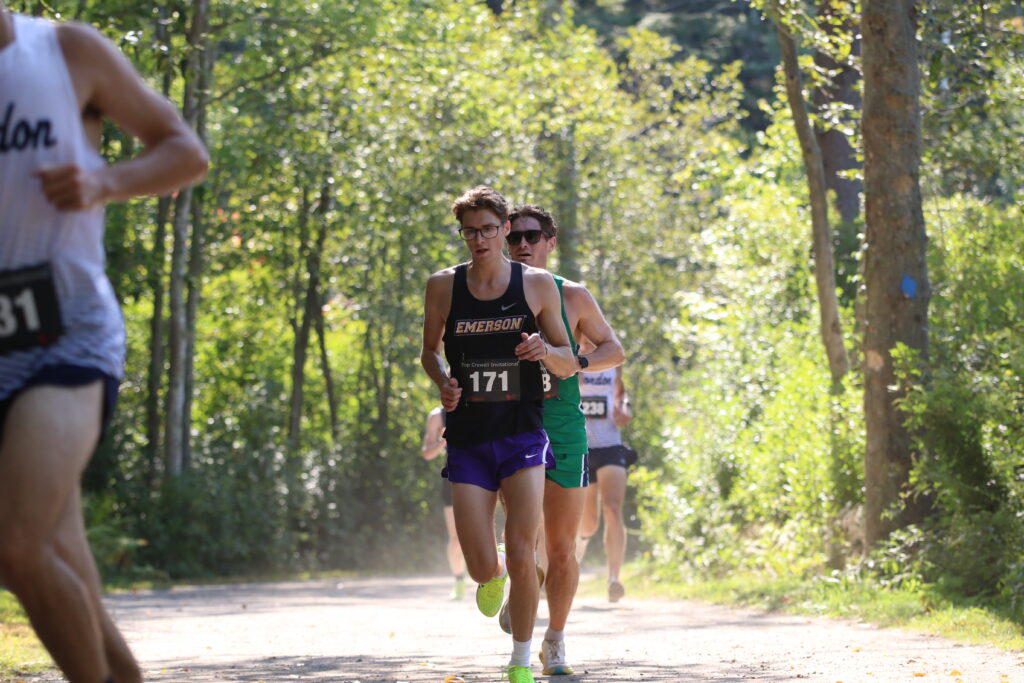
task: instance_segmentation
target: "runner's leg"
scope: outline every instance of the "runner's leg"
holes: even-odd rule
[[[586,489],[581,487],[565,488],[550,480],[545,480],[544,509],[546,544],[548,560],[547,576],[545,580],[546,594],[549,610],[549,628],[556,631],[564,630],[579,580],[579,565],[575,556],[576,535],[580,525],[586,493]]]
[[[584,556],[590,539],[596,532],[599,526],[600,520],[599,493],[600,487],[593,479],[586,489],[584,507],[577,539],[576,552],[577,562],[581,563]]]
[[[502,480],[501,489],[507,504],[505,534],[509,574],[511,582],[509,598],[510,618],[514,640],[524,642],[531,641],[539,597],[539,592],[534,553],[543,497],[544,467],[527,467],[519,470]]]
[[[626,549],[626,531],[622,515],[622,506],[626,490],[627,470],[619,465],[607,465],[601,469],[599,485],[605,524],[604,539],[609,581],[618,580]]]
[[[455,582],[450,596],[454,599],[462,599],[464,592],[465,563],[455,526],[453,505],[445,505],[444,514],[447,535],[446,554],[449,567]]]
[[[456,531],[468,573],[475,582],[483,584],[504,572],[498,558],[494,528],[494,518],[497,493],[472,484],[462,483],[453,483],[453,514]]]
[[[114,679],[118,683],[142,683],[142,674],[137,662],[102,602],[100,576],[87,540],[82,511],[80,490],[75,489],[62,517],[57,536],[57,552],[82,580],[86,587],[94,610],[99,619],[105,653]]]
[[[85,580],[60,556],[57,539],[63,515],[78,488],[80,476],[98,441],[101,424],[102,389],[100,381],[79,387],[36,386],[23,391],[12,404],[7,416],[0,453],[0,581],[19,598],[35,630],[68,679],[77,683],[102,683],[110,674],[104,652],[101,620],[94,607]]]

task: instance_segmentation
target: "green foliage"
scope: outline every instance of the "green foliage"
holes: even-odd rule
[[[903,406],[921,451],[914,477],[916,492],[934,501],[935,514],[919,533],[921,577],[965,594],[999,595],[1017,605],[1022,589],[1020,567],[1024,561],[1024,535],[1020,446],[1024,441],[1024,354],[1019,343],[1024,326],[1018,303],[1024,300],[1024,242],[1019,231],[1021,212],[1018,206],[1005,209],[966,198],[937,199],[930,207],[935,247],[930,265],[935,284],[932,309],[931,357],[926,366],[904,349],[898,356],[900,377],[910,390]]]
[[[811,293],[813,289],[806,243],[807,217],[797,198],[802,191],[791,130],[782,123],[769,130],[763,149],[719,183],[719,212],[690,243],[690,258],[701,266],[690,289],[679,297],[680,315],[672,329],[674,342],[688,369],[676,385],[673,410],[666,418],[664,471],[648,473],[641,482],[646,530],[655,540],[655,556],[664,561],[683,563],[717,576],[742,568],[757,568],[780,574],[814,572],[829,561],[840,561],[845,543],[838,525],[841,511],[859,499],[861,432],[859,400],[853,387],[838,395],[831,393]]]

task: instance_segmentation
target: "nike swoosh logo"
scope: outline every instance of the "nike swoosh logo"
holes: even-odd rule
[[[501,311],[503,312],[515,306],[517,304],[513,303],[506,306],[501,306]]]
[[[525,456],[525,459],[530,459],[536,457],[537,457],[538,454],[531,454],[533,455],[529,455]]]

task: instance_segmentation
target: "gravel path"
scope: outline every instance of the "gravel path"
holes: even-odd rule
[[[511,649],[510,637],[476,611],[470,595],[462,602],[448,601],[448,577],[415,577],[330,580],[195,587],[109,596],[108,603],[145,670],[148,681],[304,681],[350,683],[442,683],[446,676],[460,675],[466,683],[496,681]],[[732,681],[814,681],[850,683],[870,681],[1024,682],[1024,653],[1008,653],[895,630],[883,630],[850,622],[781,615],[688,602],[627,599],[613,606],[602,598],[577,598],[567,637],[569,661],[576,666],[577,675],[547,678],[535,667],[538,682],[564,683]],[[541,638],[548,619],[542,602],[536,638]],[[52,675],[25,679],[31,682],[63,680]]]

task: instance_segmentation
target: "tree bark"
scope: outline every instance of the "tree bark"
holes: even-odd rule
[[[798,65],[796,43],[788,27],[780,16],[775,16],[775,23],[779,39],[785,76],[787,97],[802,152],[808,186],[812,223],[812,238],[815,277],[817,288],[820,318],[820,330],[830,370],[833,385],[838,387],[850,367],[843,342],[843,334],[839,315],[832,247],[832,234],[828,214],[828,198],[822,158],[807,111],[802,89],[802,81]]]
[[[322,306],[317,310],[315,320],[319,343],[319,357],[327,394],[332,442],[336,445],[339,433],[338,404],[334,389],[333,376],[327,351],[325,323]]]
[[[151,490],[156,484],[161,454],[162,418],[161,414],[163,378],[166,349],[164,308],[167,249],[167,230],[172,202],[171,197],[159,197],[157,204],[154,246],[148,277],[148,281],[153,298],[150,331],[149,359],[147,371],[146,420],[146,483]],[[172,46],[166,19],[169,10],[162,7],[155,22],[155,33],[165,49],[164,56],[170,55]],[[170,58],[162,60],[162,93],[169,98],[174,76]]]
[[[866,247],[864,256],[865,302],[864,346],[866,450],[865,455],[865,540],[869,547],[888,536],[892,530],[919,520],[925,512],[922,502],[900,506],[901,494],[906,492],[914,457],[911,438],[896,402],[903,396],[894,376],[892,350],[899,342],[918,351],[926,361],[929,290],[926,259],[927,240],[921,205],[919,174],[921,147],[919,76],[913,0],[864,0],[862,18],[864,82],[864,107],[862,125],[865,155],[865,189]]]
[[[554,158],[560,169],[555,182],[555,218],[559,225],[558,236],[558,266],[559,274],[570,280],[579,281],[581,277],[579,262],[578,245],[579,180],[576,155],[575,130],[572,126],[554,136],[556,153]]]
[[[148,279],[153,298],[150,331],[149,359],[147,373],[146,417],[146,430],[147,486],[154,487],[158,475],[157,464],[160,458],[161,424],[161,392],[165,357],[164,282],[166,267],[166,234],[171,205],[171,198],[162,196],[158,201],[156,216],[156,229],[154,239],[154,252],[151,256],[151,266]]]
[[[856,245],[856,221],[860,213],[860,194],[863,186],[859,180],[845,178],[840,174],[859,167],[855,151],[848,138],[842,131],[832,128],[825,130],[818,128],[815,133],[822,155],[826,187],[836,193],[836,207],[840,221],[841,245]],[[817,50],[814,57],[815,63],[820,69],[835,72],[835,76],[823,87],[816,88],[813,95],[813,102],[817,111],[831,103],[838,102],[851,106],[855,112],[861,109],[861,99],[856,89],[859,74],[855,68],[837,63],[830,55]],[[834,31],[830,19],[835,10],[832,2],[821,2],[817,11],[823,20],[818,23],[829,31]],[[860,41],[855,39],[852,54],[858,54]],[[844,24],[843,29],[853,33],[855,27]]]
[[[193,190],[189,186],[179,191],[175,203],[175,214],[173,227],[174,241],[172,260],[170,289],[169,374],[165,439],[165,468],[168,476],[177,476],[182,472],[184,455],[183,446],[187,359],[187,315],[185,301],[188,244]],[[198,84],[201,67],[200,54],[205,39],[208,7],[207,0],[194,0],[192,21],[188,37],[189,51],[185,65],[183,103],[183,118],[190,126],[195,127],[198,114]]]
[[[300,260],[305,266],[306,285],[303,296],[294,302],[299,309],[296,314],[298,322],[293,325],[294,333],[291,378],[291,389],[288,434],[289,450],[293,451],[297,448],[300,438],[305,372],[309,336],[312,319],[310,312],[314,276],[310,268],[313,250],[308,243],[308,224],[311,205],[308,189],[303,186],[299,219],[300,223]],[[303,271],[297,271],[296,278],[301,277]],[[297,282],[296,291],[303,291]]]
[[[184,381],[185,388],[181,427],[182,433],[182,467],[187,470],[191,462],[192,428],[192,410],[194,390],[194,368],[198,311],[202,294],[202,280],[205,263],[203,256],[205,247],[206,225],[204,210],[205,187],[201,185],[194,190],[191,203],[192,231],[189,257],[187,282],[185,376]],[[209,87],[213,65],[213,53],[206,41],[204,28],[203,42],[200,47],[200,67],[198,77],[196,131],[203,144],[208,147],[207,122]]]

